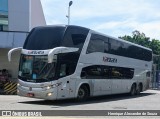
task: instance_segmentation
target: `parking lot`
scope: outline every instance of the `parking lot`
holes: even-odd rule
[[[160,101],[159,103],[160,95],[160,91],[158,90],[149,90],[144,92],[139,95],[131,97],[126,94],[116,95],[105,96],[97,97],[90,98],[88,101],[82,102],[77,102],[76,100],[72,99],[67,100],[51,101],[46,101],[48,100],[30,98],[17,96],[18,95],[0,95],[0,110],[160,110]]]

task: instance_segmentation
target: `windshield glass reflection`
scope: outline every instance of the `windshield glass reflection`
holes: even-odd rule
[[[21,58],[19,73],[19,76],[22,78],[24,78],[24,80],[36,82],[40,82],[43,81],[41,82],[48,80],[48,81],[54,78],[55,76],[55,70],[56,62],[48,63],[48,57],[46,56],[32,56],[22,55]]]

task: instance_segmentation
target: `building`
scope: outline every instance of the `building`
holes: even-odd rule
[[[10,63],[9,64],[8,59],[7,55],[9,50],[15,47],[22,47],[26,37],[27,37],[29,31],[34,27],[38,26],[42,26],[46,25],[45,17],[44,16],[42,7],[41,2],[40,0],[0,0],[0,70],[5,69],[7,69],[11,75],[13,80],[17,78],[18,70],[18,64],[19,60],[20,52],[16,52],[12,57],[12,62]]]

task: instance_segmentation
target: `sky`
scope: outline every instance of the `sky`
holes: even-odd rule
[[[70,24],[72,25],[76,25],[86,27],[91,29],[117,38],[117,37],[127,35],[132,35],[132,32],[136,30],[140,31],[141,33],[143,32],[146,36],[151,38],[152,39],[159,39],[160,41],[160,0],[72,0],[73,2],[70,13],[71,15],[71,20]],[[68,20],[66,16],[68,13],[68,4],[70,0],[41,0],[42,5],[47,25],[64,24],[68,24]]]

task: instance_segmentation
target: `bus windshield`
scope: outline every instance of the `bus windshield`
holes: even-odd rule
[[[55,76],[55,68],[56,62],[48,63],[48,59],[47,58],[49,57],[45,56],[34,56],[22,55],[21,58],[19,71],[19,75],[20,79],[25,81],[32,82],[44,82],[53,80]]]

